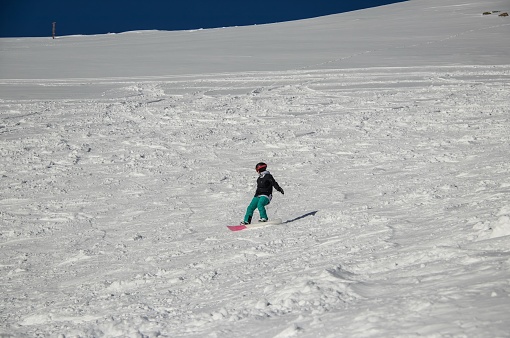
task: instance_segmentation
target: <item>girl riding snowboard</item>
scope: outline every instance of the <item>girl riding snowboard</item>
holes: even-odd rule
[[[272,198],[273,187],[278,191],[283,194],[285,194],[283,190],[275,180],[273,176],[267,170],[267,164],[261,162],[256,165],[255,169],[259,174],[257,181],[257,188],[254,196],[252,200],[247,209],[244,219],[241,223],[243,225],[250,224],[254,213],[255,209],[258,209],[260,217],[259,222],[268,222],[268,217],[266,211],[265,206],[269,204]]]

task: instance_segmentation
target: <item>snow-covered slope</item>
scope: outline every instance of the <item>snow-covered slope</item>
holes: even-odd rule
[[[448,0],[414,0],[376,8],[306,20],[267,25],[206,30],[169,32],[149,31],[97,36],[79,36],[61,37],[55,40],[44,38],[22,39],[1,39],[0,44],[0,78],[58,78],[156,76],[229,72],[297,70],[308,69],[352,68],[372,66],[482,65],[499,65],[508,63],[508,34],[510,27],[509,18],[499,17],[497,13],[483,17],[482,12],[495,10],[508,11],[510,6],[506,0],[472,0],[468,1]]]
[[[510,300],[510,110],[508,104],[510,76],[509,18],[482,12],[510,10],[507,0],[414,0],[404,3],[338,15],[281,24],[188,32],[134,32],[116,35],[63,37],[58,39],[0,39],[0,294],[0,335],[11,337],[443,337],[508,337]],[[255,163],[265,160],[286,194],[276,194],[268,209],[270,218],[283,218],[284,224],[230,233],[225,226],[239,223],[254,191]]]

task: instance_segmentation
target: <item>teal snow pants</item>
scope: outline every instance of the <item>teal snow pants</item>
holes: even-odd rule
[[[260,218],[263,218],[268,219],[266,211],[265,206],[269,204],[270,200],[265,196],[255,196],[252,200],[247,209],[246,214],[244,218],[244,222],[249,223],[251,223],[251,220],[254,213],[255,209],[258,209],[260,216]]]

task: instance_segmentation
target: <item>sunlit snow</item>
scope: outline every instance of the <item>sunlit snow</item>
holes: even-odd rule
[[[402,3],[313,19],[260,26],[173,32],[150,31],[88,36],[0,39],[0,294],[0,337],[506,337],[510,331],[510,62],[510,18],[499,15],[510,10],[510,2],[502,0],[413,0]],[[276,193],[268,209],[270,218],[282,218],[283,224],[232,232],[226,226],[240,223],[255,188],[255,164],[263,160],[286,193]]]

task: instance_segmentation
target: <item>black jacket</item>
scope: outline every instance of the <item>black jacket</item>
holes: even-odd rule
[[[283,190],[275,180],[273,176],[268,172],[270,171],[265,171],[261,173],[260,174],[257,180],[257,188],[255,193],[255,197],[258,196],[263,195],[268,196],[271,200],[271,196],[273,191],[273,187],[278,191],[282,193],[283,195]]]

